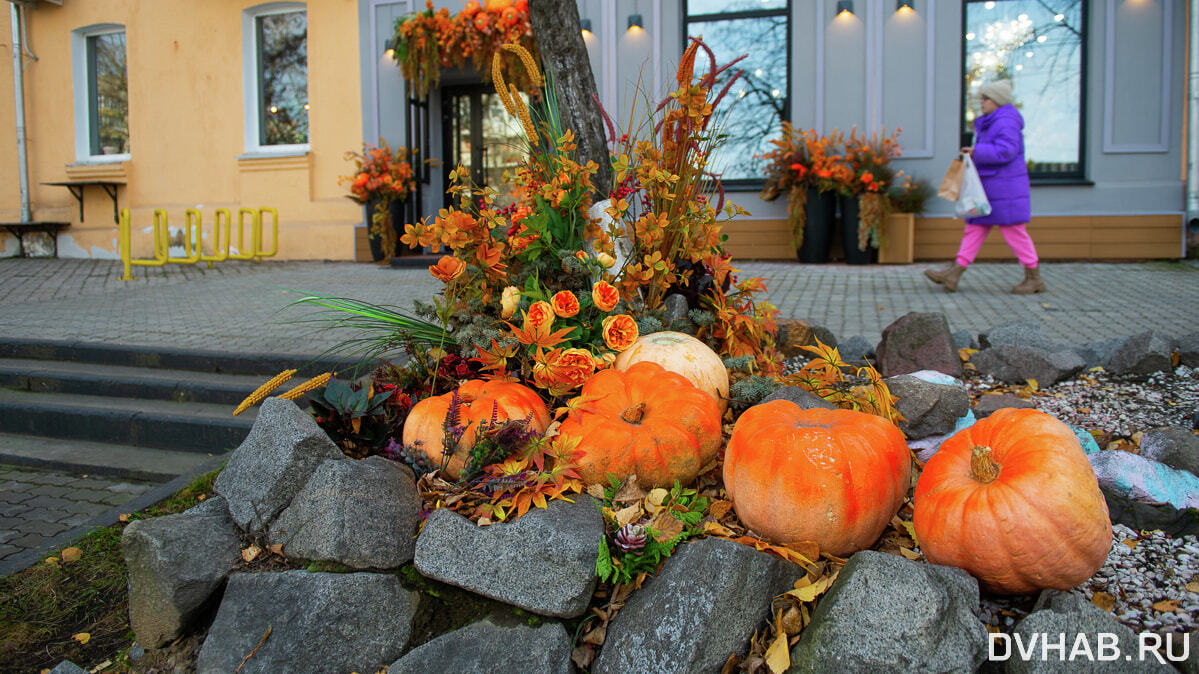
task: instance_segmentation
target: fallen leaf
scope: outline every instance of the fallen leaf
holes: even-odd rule
[[[977,367],[972,363],[963,363],[963,370],[970,371],[977,371]]]
[[[782,625],[785,631],[788,636],[793,635],[803,630],[804,624],[801,611],[795,606],[791,606],[782,614]]]
[[[1139,540],[1129,538],[1131,539],[1125,539],[1121,542],[1125,545],[1130,549],[1135,550],[1139,543]]]
[[[613,499],[613,503],[632,503],[639,502],[646,497],[646,493],[638,484],[638,478],[635,473],[626,478],[624,482],[618,490]]]
[[[1032,392],[1036,392],[1039,387],[1038,383],[1036,379],[1028,378],[1030,379],[1026,379],[1026,386],[1028,390]]]
[[[1176,368],[1180,365],[1181,361],[1181,355],[1179,351],[1173,351],[1171,354],[1171,359],[1172,367]]]
[[[280,556],[284,556],[283,549],[283,544],[274,544],[268,546],[268,550],[272,553]]]
[[[909,549],[900,546],[899,550],[902,556],[910,560],[917,561],[922,558],[921,554]]]
[[[112,665],[112,660],[106,660],[100,663],[89,670],[93,674],[102,671],[106,669]]]
[[[131,516],[127,513],[122,513],[124,514],[120,514],[118,518],[120,522],[125,523],[129,522]]]
[[[733,506],[732,502],[727,500],[720,500],[714,502],[709,506],[708,515],[718,520],[726,516]]]
[[[205,494],[202,494],[198,495],[197,500],[198,502],[202,502],[207,499],[207,495]]]
[[[480,518],[476,523],[478,527],[483,527],[491,525],[493,523],[491,519],[485,516]]]
[[[979,350],[964,347],[957,350],[959,358],[962,362],[968,362],[973,354],[977,353]]]
[[[592,497],[602,501],[605,495],[603,486],[597,482],[588,486],[586,492]]]
[[[1111,594],[1104,592],[1095,592],[1090,602],[1097,607],[1105,611],[1110,612],[1113,610],[1115,603],[1115,599]]]
[[[1175,612],[1178,608],[1180,604],[1180,600],[1174,599],[1176,600],[1162,600],[1152,604],[1152,608],[1161,612]]]
[[[1199,582],[1191,581],[1186,584],[1185,587],[1189,592],[1199,593]]]
[[[674,516],[667,510],[660,510],[656,516],[649,522],[647,526],[655,530],[654,539],[660,543],[671,539],[684,531],[684,523]]]
[[[1133,433],[1130,439],[1135,445],[1140,446],[1143,433],[1142,431],[1138,431]]]
[[[244,561],[251,562],[261,554],[262,548],[256,544],[251,544],[250,546],[242,550],[241,555]]]
[[[824,593],[829,588],[836,576],[835,575],[825,576],[805,587],[790,590],[786,594],[795,598],[802,602],[811,602]]]
[[[918,546],[919,543],[914,526],[914,522],[903,520],[902,524],[907,533]]]
[[[642,511],[640,504],[634,504],[614,512],[613,516],[619,528],[641,519]]]
[[[582,645],[575,648],[572,652],[571,659],[580,670],[588,670],[595,656],[595,649],[589,645]]]
[[[719,536],[732,537],[736,535],[734,532],[718,522],[710,521],[704,521],[704,532]]]
[[[775,624],[776,630],[776,637],[767,650],[765,656],[767,666],[773,674],[784,674],[790,667],[789,651],[786,632],[783,628],[783,620],[782,615],[780,611],[776,616]]]
[[[669,492],[663,488],[655,488],[649,492],[645,500],[645,509],[652,514],[657,512],[661,508],[663,503],[669,496]]]
[[[86,645],[90,641],[91,637],[90,633],[84,632],[73,634],[72,638],[77,641],[81,644]]]
[[[884,310],[884,306],[882,305],[876,305],[876,310],[880,311]]]
[[[44,561],[48,564],[57,566],[60,562],[59,557],[48,557]]]
[[[64,563],[68,563],[78,561],[82,558],[82,550],[77,547],[69,547],[62,550],[60,554],[61,559]]]
[[[591,630],[583,637],[582,641],[587,644],[591,644],[597,646],[602,646],[606,639],[606,635],[607,623],[602,623]]]

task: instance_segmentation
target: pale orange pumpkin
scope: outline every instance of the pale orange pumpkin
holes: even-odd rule
[[[803,409],[791,401],[778,400],[751,407],[738,419],[726,450],[723,475],[725,488],[743,525],[777,544],[815,540],[825,552],[843,557],[873,545],[901,506],[911,481],[911,456],[899,428],[883,418],[849,410]]]
[[[583,386],[580,394],[568,406],[571,410],[558,429],[560,436],[579,440],[578,449],[583,455],[575,468],[586,483],[608,483],[608,473],[620,479],[636,473],[642,486],[671,486],[676,479],[683,485],[692,483],[701,469],[715,458],[721,443],[720,410],[712,397],[695,387],[685,378],[650,361],[631,365],[626,371],[604,370],[591,377]]]
[[[1073,431],[1062,422],[1036,409],[1002,409],[947,439],[925,466],[914,493],[914,526],[921,549],[930,562],[962,568],[977,578],[984,589],[1003,594],[1028,594],[1047,588],[1069,590],[1087,580],[1104,564],[1111,546],[1112,532],[1107,505],[1094,472]]]
[[[497,420],[531,418],[530,428],[540,433],[545,431],[550,421],[548,410],[538,394],[529,388],[517,383],[496,381],[470,380],[460,385],[457,390],[460,401],[459,414],[460,424],[467,426],[444,472],[449,478],[457,478],[464,467],[479,428],[490,420],[494,411]],[[440,466],[444,456],[444,423],[453,392],[421,400],[411,409],[404,423],[402,438],[404,446],[415,445],[427,455],[435,466]]]
[[[635,363],[647,361],[656,363],[668,371],[678,373],[686,378],[693,384],[713,397],[717,402],[722,415],[728,405],[729,381],[728,371],[719,355],[701,341],[685,333],[664,331],[641,336],[627,349],[619,354],[614,364],[615,369],[623,371],[629,369]]]

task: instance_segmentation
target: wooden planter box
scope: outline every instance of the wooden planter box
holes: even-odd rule
[[[890,214],[887,221],[886,246],[878,251],[878,264],[911,264],[914,260],[914,249],[915,237],[914,233],[915,215],[910,213]]]

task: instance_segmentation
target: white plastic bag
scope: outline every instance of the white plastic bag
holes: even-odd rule
[[[965,165],[959,198],[955,205],[955,216],[963,218],[988,216],[992,210],[981,182],[977,169],[969,155],[962,156]]]

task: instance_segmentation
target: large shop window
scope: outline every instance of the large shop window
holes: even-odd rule
[[[307,18],[305,5],[294,3],[273,3],[246,10],[244,25],[246,40],[246,150],[272,152],[308,149],[309,135],[308,129]]]
[[[76,81],[83,86],[76,86],[76,153],[78,159],[86,161],[113,161],[129,159],[128,90],[125,31],[121,25],[106,24],[77,31],[75,35]]]
[[[1086,0],[967,0],[964,14],[964,47],[963,132],[972,133],[974,117],[980,115],[978,88],[993,79],[1007,79],[1012,81],[1014,101],[1025,121],[1024,138],[1031,179],[1051,182],[1056,179],[1080,180],[1085,178],[1085,154],[1084,133],[1086,53]]]
[[[744,54],[749,56],[734,67],[745,71],[717,109],[716,130],[725,136],[725,142],[710,170],[721,174],[726,185],[761,183],[763,163],[755,157],[769,150],[768,140],[779,135],[783,121],[789,119],[790,93],[789,61],[790,45],[790,0],[684,0],[685,36],[701,37],[714,53],[719,66]],[[708,59],[697,57],[697,73],[706,72]]]

